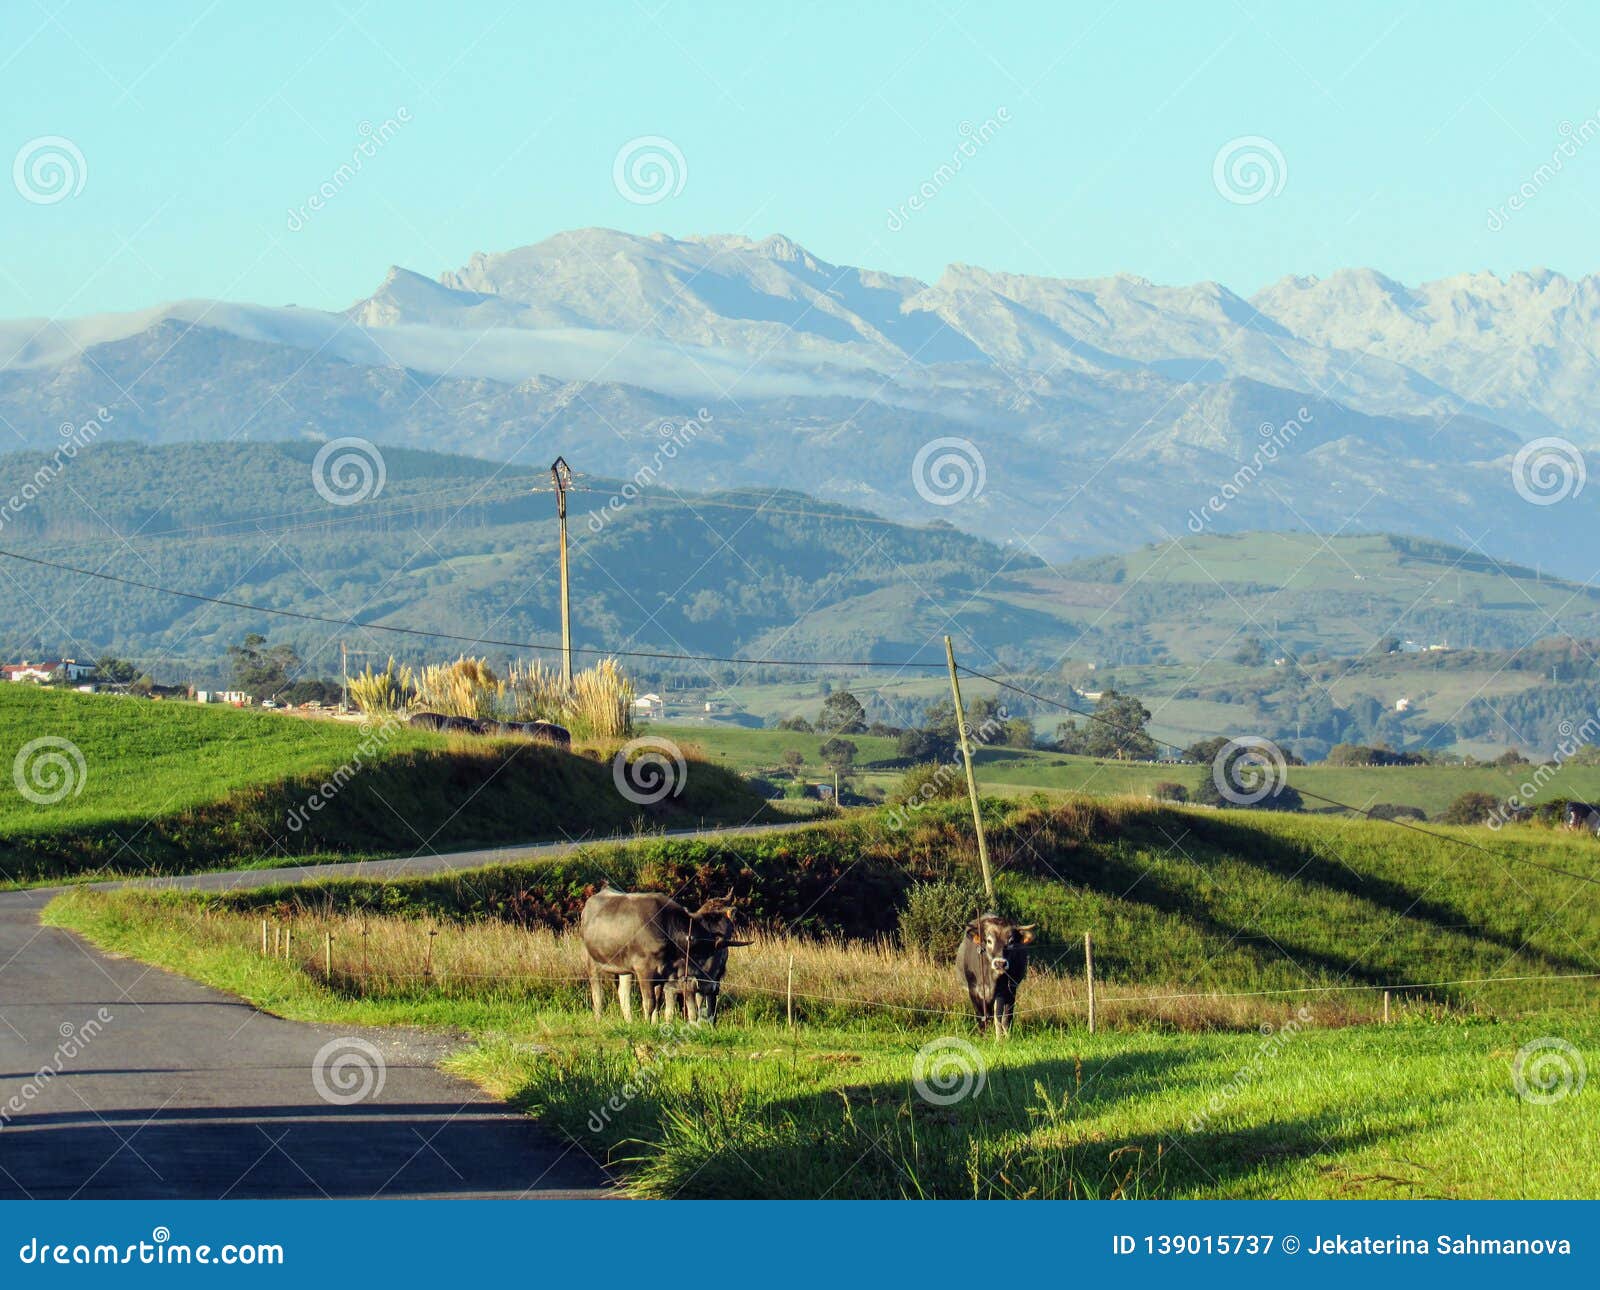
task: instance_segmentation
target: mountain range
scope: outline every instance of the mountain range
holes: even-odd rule
[[[908,521],[940,520],[1052,560],[1205,531],[1285,530],[1395,532],[1444,539],[1587,579],[1596,535],[1595,490],[1528,502],[1513,469],[1528,440],[1556,437],[1558,460],[1579,483],[1600,443],[1600,278],[1549,273],[1467,274],[1409,288],[1366,268],[1281,280],[1247,299],[1214,282],[1171,288],[1128,275],[1074,281],[951,265],[935,283],[824,261],[788,238],[640,236],[586,228],[505,253],[481,254],[434,279],[396,266],[371,295],[338,312],[204,300],[70,320],[0,322],[0,413],[23,447],[52,447],[62,427],[108,409],[106,436],[148,443],[365,437],[377,443],[540,466],[560,452],[579,469],[616,478],[646,471],[657,488],[783,486]],[[691,447],[663,463],[660,425],[693,417],[700,427]]]

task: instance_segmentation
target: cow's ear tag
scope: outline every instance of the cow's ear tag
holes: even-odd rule
[[[970,938],[974,944],[981,944],[981,935],[975,931],[970,933]]]

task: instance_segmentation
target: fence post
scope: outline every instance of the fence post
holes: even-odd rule
[[[282,932],[282,928],[274,924],[273,931],[273,958],[281,957]]]
[[[261,952],[263,957],[267,956],[268,950],[268,920],[264,916],[261,921]]]
[[[792,1030],[794,1026],[793,975],[794,957],[792,953],[788,957],[788,968],[786,998],[787,1027]]]
[[[331,953],[333,937],[331,931],[325,931],[324,957],[325,971],[325,983],[331,983]]]
[[[433,942],[438,933],[436,928],[431,928],[428,933],[425,964],[425,974],[431,978],[433,974]]]
[[[1383,993],[1383,1020],[1384,1024],[1390,1023],[1390,991],[1386,989]]]
[[[1085,961],[1085,977],[1087,989],[1088,1022],[1089,1034],[1095,1034],[1097,1022],[1093,954],[1092,933],[1086,931],[1084,939]]]
[[[283,957],[286,962],[291,958],[292,925],[286,924],[284,928],[283,945]]]

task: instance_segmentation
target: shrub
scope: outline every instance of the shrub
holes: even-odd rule
[[[963,929],[970,920],[984,912],[985,901],[982,889],[976,883],[958,878],[918,883],[911,886],[899,918],[899,938],[905,949],[935,957],[942,957],[954,953]]]
[[[1380,820],[1411,820],[1424,821],[1427,817],[1423,810],[1410,805],[1389,803],[1378,803],[1369,808],[1366,813],[1370,818]]]
[[[1150,796],[1157,799],[1184,802],[1189,801],[1189,791],[1185,785],[1172,781],[1158,781],[1151,786]]]
[[[961,768],[950,762],[938,763],[925,763],[914,766],[903,775],[893,797],[912,805],[933,801],[959,798],[967,792],[964,773]]]
[[[1459,795],[1439,818],[1442,823],[1457,825],[1476,825],[1486,823],[1500,804],[1495,796],[1487,792],[1476,790],[1470,790]]]

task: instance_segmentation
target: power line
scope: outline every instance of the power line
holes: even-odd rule
[[[357,630],[377,631],[413,637],[447,640],[475,645],[528,650],[561,651],[561,643],[520,641],[455,634],[270,607],[180,589],[83,568],[7,550],[0,550],[0,557],[135,588],[246,611]],[[943,668],[944,662],[759,658],[700,655],[673,652],[573,647],[573,652],[588,655],[757,666],[832,667],[849,668]]]
[[[1523,865],[1593,885],[1600,885],[1600,879],[1556,866],[1511,855],[1469,840],[1441,833],[1398,818],[1389,818],[1381,821],[1448,843],[1478,851],[1497,860]],[[961,669],[970,675],[1058,709],[1096,721],[1125,735],[1143,734],[1153,742],[1184,753],[1184,747],[1143,731],[1137,731],[1121,726],[1097,713],[1078,708],[962,665]],[[1366,818],[1380,818],[1370,816],[1366,810],[1296,785],[1295,790],[1302,795]],[[1215,738],[1227,738],[1214,734]]]

